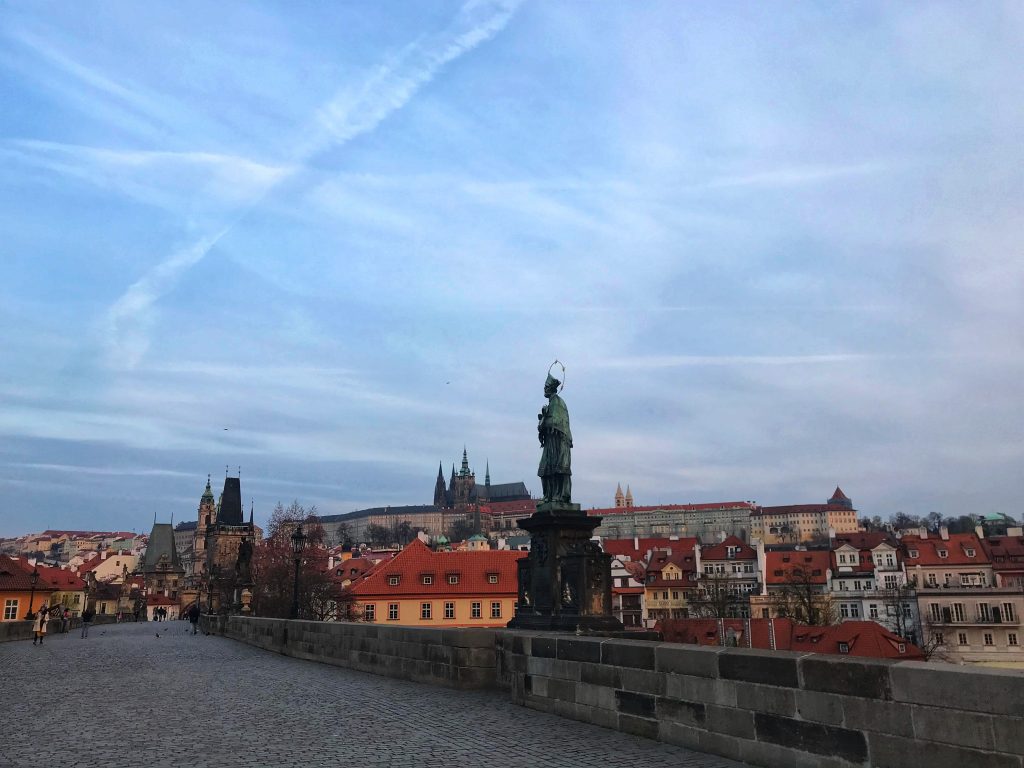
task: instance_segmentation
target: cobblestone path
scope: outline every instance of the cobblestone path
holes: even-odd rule
[[[503,692],[461,692],[371,675],[281,656],[220,637],[187,634],[186,621],[98,626],[85,641],[76,633],[49,636],[41,648],[27,641],[0,643],[0,768],[114,765],[123,768],[177,766],[368,766],[415,767],[508,766],[565,768],[640,765],[649,768],[741,768],[739,763],[514,706]]]

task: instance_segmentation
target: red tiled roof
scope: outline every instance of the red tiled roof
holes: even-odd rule
[[[938,566],[967,565],[984,566],[990,564],[988,556],[975,533],[953,533],[948,535],[947,541],[934,534],[923,540],[919,535],[906,535],[902,537],[902,543],[908,553],[905,563],[909,566]],[[912,549],[919,555],[915,558],[909,555]],[[945,557],[940,557],[938,552],[943,550],[947,553]],[[974,552],[973,556],[967,555],[968,548]]]
[[[810,583],[821,584],[827,584],[827,573],[831,566],[830,561],[830,553],[826,551],[769,551],[765,553],[766,559],[766,572],[765,579],[767,585],[791,583],[795,574],[805,573]]]
[[[786,650],[885,659],[924,660],[924,655],[918,647],[906,641],[872,621],[852,621],[833,626],[815,627],[795,624],[789,619],[725,619],[720,622],[716,619],[683,619],[661,620],[654,626],[667,642],[672,642],[719,646],[724,643],[720,633],[724,631],[726,638],[733,637],[737,646],[769,650]],[[846,650],[840,651],[840,643],[845,644]]]
[[[5,556],[0,556],[0,591],[30,591],[32,587],[30,574],[32,570],[28,563]],[[41,575],[35,589],[37,593],[50,593],[54,591],[53,587],[46,585]]]
[[[743,560],[756,559],[757,555],[756,551],[737,537],[733,535],[728,537],[721,543],[702,548],[701,553],[701,561],[736,560]],[[731,557],[728,556],[728,547],[739,547],[738,551]]]
[[[757,516],[772,515],[784,515],[804,513],[820,513],[828,511],[845,512],[849,513],[857,511],[845,506],[836,504],[798,504],[794,505],[770,506],[759,507],[750,514]]]
[[[45,582],[56,589],[66,591],[83,590],[86,586],[84,580],[80,578],[72,571],[63,569],[45,566],[38,566],[38,570],[40,574],[39,583]]]
[[[835,626],[821,627],[794,626],[790,650],[797,651],[839,654],[852,656],[885,659],[924,660],[925,656],[917,646],[901,638],[874,621],[848,621]],[[845,644],[847,651],[840,651],[840,644]],[[902,644],[903,651],[898,650]]]
[[[716,509],[733,509],[738,508],[750,510],[754,510],[757,506],[743,500],[743,502],[714,502],[699,504],[672,504],[649,506],[598,508],[586,510],[589,516],[600,516],[624,514],[630,514],[638,512],[669,511],[696,511]]]
[[[677,538],[661,537],[654,538],[639,538],[634,546],[634,538],[602,540],[601,544],[604,551],[615,556],[625,555],[634,561],[642,561],[651,550],[670,550],[674,553],[683,551],[692,552],[698,539],[690,537]]]
[[[179,601],[160,594],[151,594],[146,597],[146,604],[150,606],[165,606],[178,605]]]
[[[1024,537],[996,536],[980,540],[992,564],[993,570],[1004,571],[1010,570],[1015,571],[1024,570]]]
[[[829,500],[830,502],[835,501],[849,501],[849,499],[841,489],[838,484],[832,496]]]
[[[898,549],[898,541],[894,535],[888,532],[882,531],[858,531],[860,532],[840,533],[835,534],[834,541],[838,544],[847,543],[858,549],[865,550],[871,550],[884,543]]]
[[[454,551],[436,552],[430,549],[417,538],[392,559],[380,565],[366,578],[351,587],[351,594],[361,597],[375,596],[444,595],[514,595],[518,593],[516,561],[528,554],[521,551],[503,550]],[[496,574],[499,580],[495,585],[489,582],[489,574]],[[458,584],[448,582],[448,575],[458,575]],[[389,585],[389,578],[395,576],[400,579],[397,585]],[[432,577],[429,585],[423,583],[424,574]]]

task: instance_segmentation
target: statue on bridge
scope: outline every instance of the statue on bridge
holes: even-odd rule
[[[538,416],[538,436],[542,451],[538,474],[542,481],[543,501],[567,504],[571,502],[571,449],[573,445],[569,422],[568,410],[564,401],[558,394],[562,382],[552,376],[549,370],[544,387],[544,394],[548,401],[548,405],[544,406]]]

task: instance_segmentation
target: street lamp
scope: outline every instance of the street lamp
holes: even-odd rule
[[[39,574],[36,563],[34,564],[32,573],[29,576],[31,588],[30,593],[30,603],[28,611],[25,617],[26,620],[31,620],[35,618],[33,611],[34,599],[34,593],[39,578]]]
[[[295,575],[293,596],[293,600],[290,615],[290,619],[298,619],[299,609],[298,595],[299,583],[299,574],[302,552],[305,547],[307,540],[307,536],[302,532],[301,522],[290,537],[291,539],[295,562]]]

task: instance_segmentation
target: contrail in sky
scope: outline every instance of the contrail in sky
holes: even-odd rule
[[[522,0],[469,0],[460,10],[453,21],[444,31],[421,39],[407,46],[390,62],[380,65],[356,88],[343,89],[319,109],[310,138],[292,151],[295,162],[292,170],[268,181],[253,197],[252,202],[239,212],[228,225],[175,252],[130,286],[107,311],[105,328],[109,362],[116,366],[135,366],[148,347],[149,313],[156,301],[170,291],[185,272],[201,261],[228,232],[282,182],[296,173],[303,163],[324,150],[345,145],[356,137],[371,132],[386,118],[406,105],[420,89],[434,79],[444,66],[490,39],[504,28]]]

